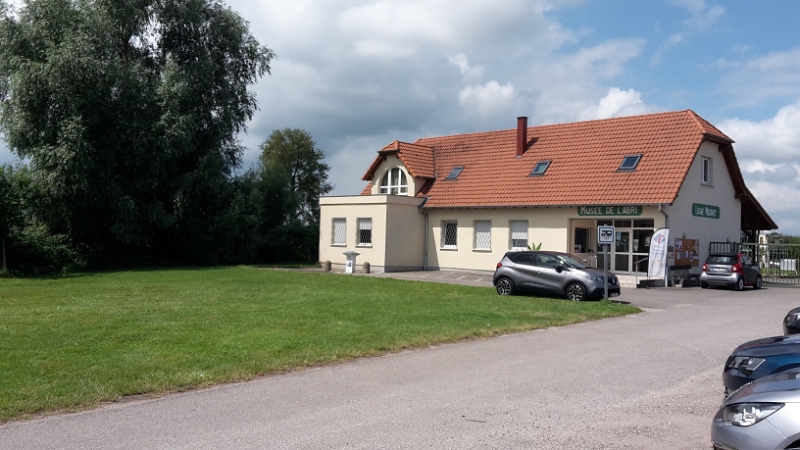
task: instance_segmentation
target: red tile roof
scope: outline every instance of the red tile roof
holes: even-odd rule
[[[425,208],[454,207],[554,206],[592,204],[668,204],[673,203],[703,139],[730,145],[733,141],[722,132],[690,110],[563,124],[528,127],[528,148],[521,157],[516,157],[517,129],[419,139],[413,144],[394,142],[381,151],[363,179],[369,180],[385,154],[397,154],[413,176],[436,178],[424,186],[417,196],[429,197]],[[624,156],[642,154],[635,171],[617,171]],[[551,163],[544,176],[528,176],[536,163],[545,160]],[[444,180],[454,166],[465,166],[456,181]],[[731,177],[741,176],[737,166]]]
[[[397,141],[396,140],[379,151],[379,155],[362,178],[364,180],[372,180],[375,171],[383,159],[388,155],[396,155],[403,163],[413,177],[428,178],[435,178],[433,149],[429,147]]]

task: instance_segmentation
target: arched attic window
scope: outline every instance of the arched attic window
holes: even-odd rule
[[[395,195],[408,193],[408,186],[407,177],[404,171],[398,167],[393,167],[382,178],[380,186],[380,194],[391,194]]]

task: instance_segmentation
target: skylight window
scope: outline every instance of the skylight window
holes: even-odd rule
[[[463,166],[457,166],[455,167],[454,167],[446,178],[446,180],[456,180],[464,168]]]
[[[548,161],[544,160],[538,162],[531,171],[530,176],[540,176],[544,175],[544,174],[548,168],[551,162],[552,161]]]
[[[640,154],[638,155],[631,155],[625,156],[618,170],[621,171],[631,171],[635,170],[640,160],[642,155]]]

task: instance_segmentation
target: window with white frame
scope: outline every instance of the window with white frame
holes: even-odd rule
[[[474,250],[491,250],[491,221],[474,221]]]
[[[510,250],[528,250],[528,221],[509,221],[510,229]]]
[[[346,246],[346,218],[334,218],[332,228],[332,245],[339,246]]]
[[[712,185],[712,159],[704,157],[701,160],[701,184]]]
[[[356,244],[359,246],[372,246],[372,218],[358,218],[357,221],[357,239]]]
[[[442,221],[441,232],[442,232],[441,241],[441,249],[457,249],[457,221]]]
[[[408,193],[408,186],[407,177],[404,171],[398,167],[394,167],[387,172],[381,180],[380,189],[380,194],[389,194],[396,195]]]

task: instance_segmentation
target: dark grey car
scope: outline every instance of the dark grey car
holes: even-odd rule
[[[534,290],[563,295],[571,300],[602,299],[605,291],[603,270],[589,267],[576,257],[566,253],[543,251],[512,251],[505,254],[503,258],[497,265],[493,279],[498,295],[511,295],[520,290]],[[620,294],[619,279],[612,273],[608,271],[608,297],[614,297]]]

